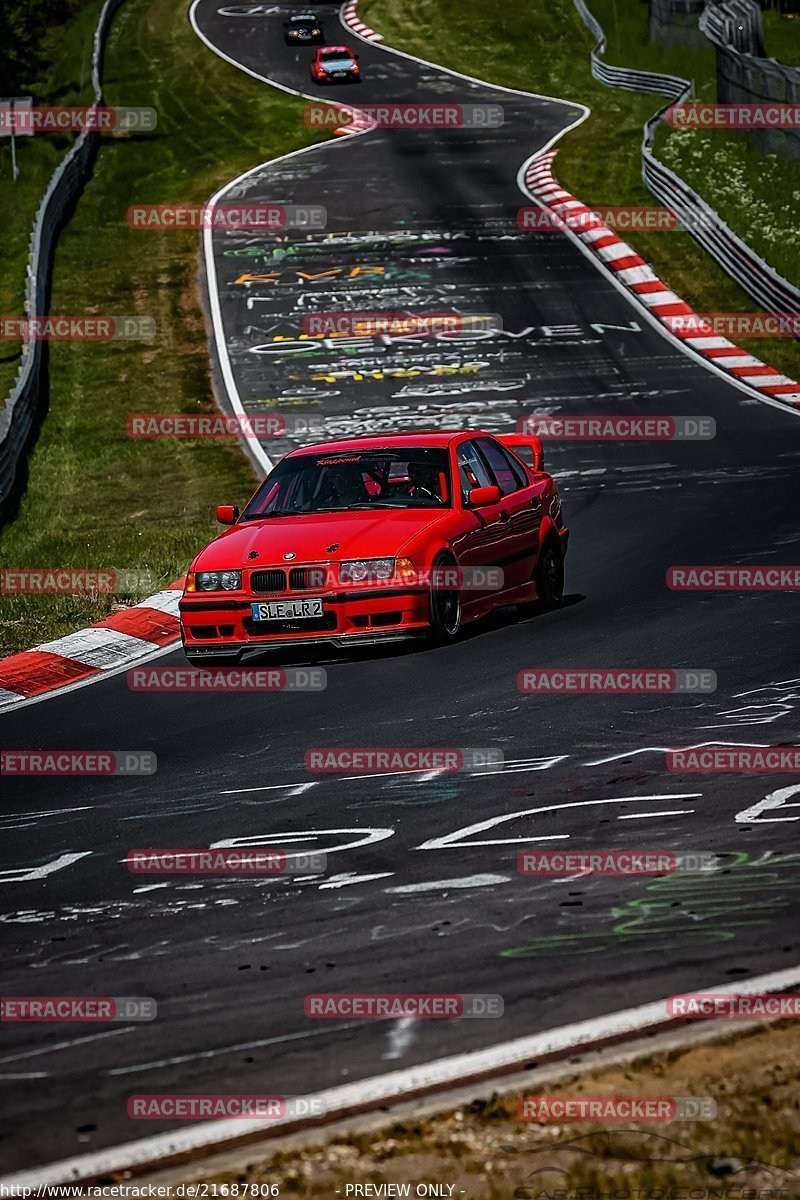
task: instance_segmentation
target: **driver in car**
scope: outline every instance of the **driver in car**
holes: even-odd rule
[[[437,504],[441,502],[439,471],[435,466],[418,462],[410,462],[408,466],[409,488],[409,495],[413,498],[434,500]]]
[[[330,469],[326,483],[326,503],[332,506],[337,505],[346,506],[358,504],[368,504],[370,499],[360,469],[356,467],[342,465]]]

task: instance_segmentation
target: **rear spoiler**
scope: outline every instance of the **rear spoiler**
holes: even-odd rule
[[[531,434],[499,434],[495,436],[499,441],[513,450],[528,466],[532,466],[534,471],[543,471],[544,457],[542,441],[536,436]]]

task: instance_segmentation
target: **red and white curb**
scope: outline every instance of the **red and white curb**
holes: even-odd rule
[[[377,126],[375,121],[364,111],[349,105],[338,106],[351,114],[352,119],[349,124],[340,126],[334,129],[334,134],[342,136],[353,135],[365,132]]]
[[[647,263],[621,239],[587,206],[561,187],[552,175],[552,163],[558,151],[552,150],[533,158],[525,172],[525,183],[532,196],[542,205],[550,209],[563,224],[589,248],[603,266],[674,336],[680,338],[686,347],[696,352],[739,381],[766,396],[791,406],[800,407],[800,383],[780,373],[714,331],[681,298],[659,279]]]
[[[383,35],[373,30],[362,22],[357,14],[357,0],[347,0],[342,9],[340,16],[342,23],[366,40],[377,42],[383,40]]]
[[[178,605],[183,586],[182,579],[164,590],[87,628],[0,660],[0,712],[12,708],[17,704],[47,695],[84,682],[94,681],[105,672],[113,673],[126,666],[171,646],[180,640]]]

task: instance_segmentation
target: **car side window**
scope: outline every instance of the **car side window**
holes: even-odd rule
[[[476,443],[485,457],[503,495],[507,495],[524,486],[528,482],[524,477],[522,467],[518,465],[500,444],[488,438],[479,438]]]
[[[474,442],[465,442],[460,445],[457,452],[459,475],[462,494],[462,502],[467,503],[470,490],[479,487],[493,486],[494,482],[490,476],[486,466],[478,451]]]

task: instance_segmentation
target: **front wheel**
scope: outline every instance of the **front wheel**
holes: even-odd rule
[[[429,602],[430,640],[435,644],[443,644],[454,641],[458,635],[461,627],[461,597],[456,578],[457,569],[454,561],[447,556],[441,555],[436,560],[433,566]]]
[[[562,603],[564,588],[564,563],[560,545],[554,538],[549,537],[540,551],[536,567],[535,578],[538,600],[546,608],[556,608]]]

